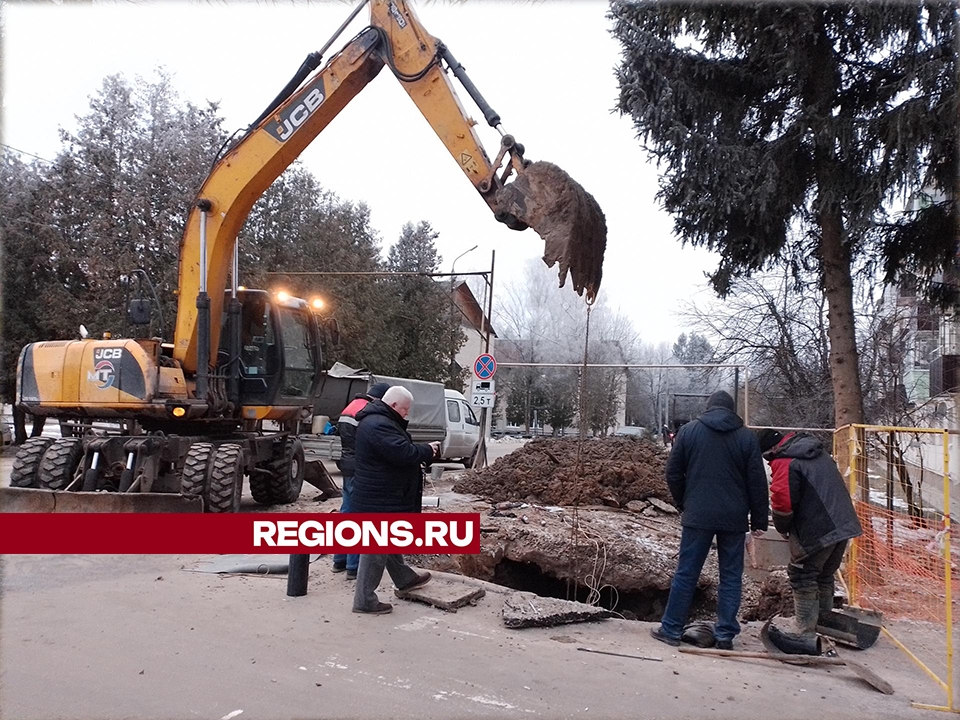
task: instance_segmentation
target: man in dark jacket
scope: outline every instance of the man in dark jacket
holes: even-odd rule
[[[820,439],[805,433],[790,433],[784,437],[777,430],[765,429],[759,433],[760,447],[772,470],[771,502],[775,527],[781,534],[788,536],[791,555],[788,574],[794,597],[794,619],[797,634],[807,641],[815,639],[819,615],[829,613],[833,607],[834,577],[841,564],[848,540],[862,535],[862,529],[846,486],[834,460],[824,450]]]
[[[660,626],[651,630],[653,637],[674,646],[679,645],[701,570],[712,543],[716,537],[720,576],[715,634],[718,648],[732,649],[733,639],[741,630],[737,618],[741,597],[745,533],[752,530],[758,535],[767,529],[769,508],[765,474],[756,435],[743,426],[743,421],[734,411],[733,397],[719,390],[709,397],[706,411],[695,421],[685,424],[677,434],[666,468],[666,479],[676,505],[682,514],[682,533],[677,570],[672,581],[668,602]]]
[[[351,513],[350,502],[352,483],[355,467],[355,436],[358,423],[356,416],[370,401],[381,398],[390,387],[388,383],[380,382],[370,387],[367,393],[358,395],[341,413],[337,426],[337,432],[341,439],[341,458],[336,462],[342,476],[342,500],[340,513]],[[351,580],[356,578],[359,561],[359,554],[334,554],[333,559],[333,572],[337,573],[346,571],[346,579]]]
[[[407,416],[413,401],[413,395],[404,387],[392,386],[381,399],[372,401],[357,414],[355,469],[351,497],[351,511],[358,513],[403,513],[420,512],[423,480],[422,464],[429,464],[439,453],[440,443],[415,444],[407,432]],[[364,554],[360,560],[353,612],[365,614],[384,614],[392,611],[391,604],[380,602],[375,592],[386,569],[400,592],[408,591],[426,584],[430,578],[430,572],[418,573],[404,563],[402,555]]]

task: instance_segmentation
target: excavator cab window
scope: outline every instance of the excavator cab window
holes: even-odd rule
[[[287,307],[279,307],[281,333],[283,344],[284,368],[281,395],[287,397],[303,398],[309,396],[315,380],[318,364],[316,333],[313,319],[307,312]]]
[[[320,365],[319,336],[315,320],[305,306],[299,307],[294,303],[278,303],[269,293],[259,290],[241,290],[238,295],[241,305],[239,365],[241,404],[273,405],[303,404],[304,399],[309,398],[317,379]],[[223,316],[219,365],[226,366],[230,356],[228,349],[227,312]]]
[[[283,349],[281,345],[278,314],[268,293],[257,290],[246,290],[237,294],[241,304],[239,363],[241,402],[245,404],[270,404],[277,393],[283,375],[282,368]],[[229,348],[228,313],[223,312],[218,365],[225,368],[229,363],[231,355]]]
[[[240,356],[242,376],[250,378],[269,378],[276,374],[279,364],[279,349],[272,319],[270,305],[265,297],[246,297],[242,307],[241,322],[241,349]]]

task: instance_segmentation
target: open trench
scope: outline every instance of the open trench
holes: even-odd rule
[[[481,511],[481,552],[474,555],[415,555],[408,559],[417,566],[470,576],[516,590],[532,592],[540,596],[588,602],[614,611],[626,619],[653,622],[662,618],[676,566],[681,530],[677,515],[645,516],[604,508],[580,509],[576,523],[582,532],[574,537],[570,508],[550,509],[533,506],[506,513],[475,506],[457,510]],[[748,571],[744,575],[740,618],[744,620],[763,620],[793,608],[785,571]],[[709,554],[691,607],[690,620],[715,618],[718,571],[715,552]],[[591,587],[598,587],[598,595],[592,594]]]
[[[540,596],[584,602],[596,600],[595,605],[606,609],[613,610],[628,620],[659,621],[663,615],[669,591],[655,588],[620,590],[611,585],[602,586],[597,593],[598,597],[593,597],[592,589],[568,580],[562,580],[546,574],[537,565],[504,559],[495,566],[492,582],[513,589],[532,592]],[[710,591],[698,587],[690,613],[693,619],[710,616],[716,610],[716,598]]]

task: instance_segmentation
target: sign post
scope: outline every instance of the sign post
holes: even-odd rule
[[[487,352],[477,357],[473,368],[476,379],[471,384],[471,406],[481,408],[481,432],[477,456],[474,463],[474,467],[484,467],[486,463],[486,444],[488,411],[493,409],[495,401],[495,382],[492,377],[496,374],[497,364],[492,354]]]

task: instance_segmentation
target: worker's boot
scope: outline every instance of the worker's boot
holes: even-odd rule
[[[827,581],[820,582],[818,586],[819,608],[819,618],[823,618],[830,615],[834,608],[834,599],[835,587],[833,578],[832,577]],[[817,622],[823,624],[822,619]]]
[[[793,632],[806,641],[815,640],[817,623],[820,611],[819,596],[818,588],[805,588],[793,591],[794,601],[794,621],[795,627]]]
[[[774,625],[769,627],[769,639],[779,651],[788,654],[821,655],[821,645],[816,630],[817,622],[819,614],[818,589],[814,587],[798,590],[794,589],[794,619],[783,631]]]

